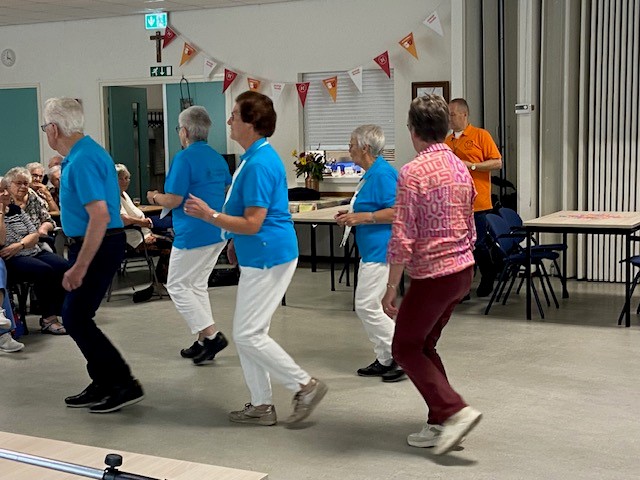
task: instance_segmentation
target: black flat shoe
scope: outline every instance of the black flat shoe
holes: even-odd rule
[[[134,292],[133,297],[133,302],[136,303],[140,303],[145,302],[151,299],[154,293],[154,286],[152,285],[144,289]]]

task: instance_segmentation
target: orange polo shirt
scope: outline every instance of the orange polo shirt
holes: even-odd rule
[[[457,140],[452,133],[445,139],[445,143],[451,148],[454,154],[462,160],[474,163],[481,163],[487,160],[501,159],[501,155],[489,132],[483,129],[468,125]],[[492,209],[491,192],[491,171],[483,172],[470,170],[477,192],[477,196],[474,203],[474,212]]]

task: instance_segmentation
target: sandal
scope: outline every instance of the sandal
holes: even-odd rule
[[[45,322],[42,318],[41,320],[41,333],[45,334],[60,335],[67,335],[67,332],[64,326],[57,320],[49,322]]]

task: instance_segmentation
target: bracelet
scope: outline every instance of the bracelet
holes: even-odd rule
[[[395,290],[397,287],[398,286],[393,284],[387,283],[386,286],[388,288]]]
[[[375,212],[371,212],[371,223],[373,224],[377,223],[375,216]]]

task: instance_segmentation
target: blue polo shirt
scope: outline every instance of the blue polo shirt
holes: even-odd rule
[[[386,160],[379,156],[373,164],[365,173],[362,178],[363,184],[357,196],[353,207],[355,212],[372,212],[395,206],[395,202],[398,173]],[[364,262],[371,262],[386,263],[387,247],[391,234],[392,224],[363,224],[357,226],[355,230],[355,237],[361,257]]]
[[[199,141],[190,145],[184,150],[177,153],[174,158],[165,181],[164,192],[184,197],[183,202],[172,211],[173,219],[174,238],[173,245],[180,249],[191,249],[214,244],[222,241],[220,228],[184,213],[184,203],[190,194],[200,198],[216,211],[220,211],[224,203],[226,186],[230,185],[232,179],[225,159],[204,141]]]
[[[123,223],[120,216],[120,192],[114,162],[108,153],[89,136],[85,136],[76,142],[61,164],[60,197],[61,225],[66,235],[73,237],[85,235],[90,216],[84,206],[94,201],[106,201],[110,219],[107,228],[123,228]]]
[[[290,262],[298,257],[298,248],[297,239],[288,206],[288,190],[284,165],[275,150],[262,138],[253,143],[241,157],[245,163],[236,177],[230,197],[225,206],[224,213],[235,216],[242,216],[247,207],[259,207],[267,209],[266,217],[259,231],[253,235],[232,234],[239,264],[243,266],[259,268],[268,268]]]

